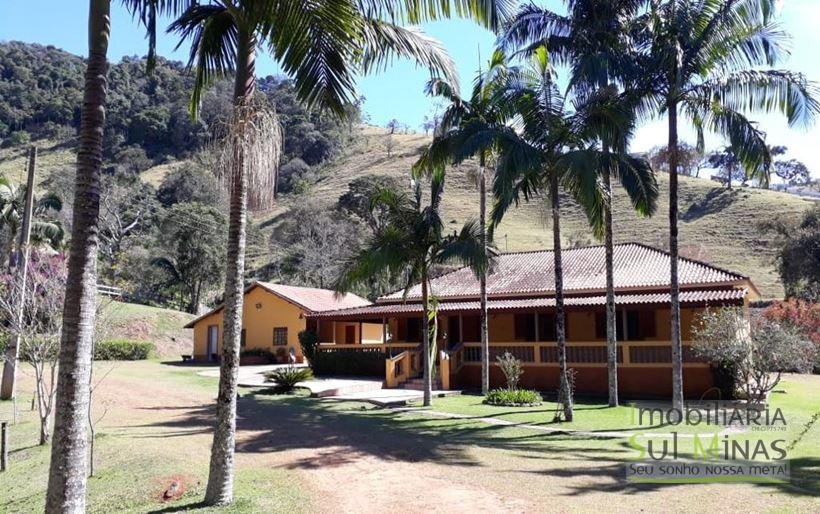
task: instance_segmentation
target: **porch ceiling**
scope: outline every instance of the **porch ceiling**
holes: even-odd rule
[[[361,307],[315,313],[309,316],[315,319],[348,320],[379,320],[383,317],[392,316],[407,316],[423,313],[422,305],[418,301],[413,303],[379,304]],[[746,288],[681,291],[680,302],[689,304],[730,303],[742,301],[747,292]],[[494,312],[515,311],[555,307],[555,297],[543,297],[539,298],[494,300],[488,300],[488,311]],[[616,305],[670,304],[670,293],[640,293],[638,294],[616,294],[615,299]],[[480,302],[476,301],[448,301],[439,303],[438,309],[439,313],[456,312],[480,312]],[[565,306],[601,306],[606,304],[606,295],[578,296],[565,298]]]

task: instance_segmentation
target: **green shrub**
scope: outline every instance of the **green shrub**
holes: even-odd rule
[[[264,373],[267,382],[275,382],[275,389],[280,392],[289,392],[293,390],[297,383],[314,378],[311,369],[306,367],[287,366]]]
[[[153,343],[144,341],[120,339],[115,339],[98,342],[95,346],[93,356],[94,360],[143,360],[148,359],[155,349]]]
[[[272,360],[274,358],[273,353],[268,350],[261,348],[255,348],[241,351],[240,355],[243,357],[257,356],[260,357],[268,357]]]
[[[316,354],[316,349],[319,343],[319,337],[316,331],[310,329],[299,332],[298,337],[302,351],[303,356],[306,357],[311,367],[313,366]]]
[[[507,406],[535,406],[542,404],[542,398],[539,392],[533,390],[521,389],[502,389],[491,390],[487,395],[483,403],[492,405]]]
[[[2,146],[7,147],[12,147],[24,145],[31,143],[31,137],[30,133],[24,130],[20,130],[11,133],[8,138],[5,139]]]
[[[318,376],[338,375],[355,376],[371,376],[384,377],[385,371],[385,355],[379,351],[335,350],[317,352],[312,367],[314,374]]]

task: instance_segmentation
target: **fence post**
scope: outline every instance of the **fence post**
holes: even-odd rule
[[[8,448],[7,439],[7,431],[8,423],[5,421],[0,422],[0,471],[5,471],[7,468]]]

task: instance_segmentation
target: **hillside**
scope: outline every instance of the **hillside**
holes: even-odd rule
[[[757,226],[758,222],[778,217],[797,218],[812,202],[789,194],[750,188],[737,188],[729,192],[708,179],[680,177],[680,242],[682,255],[705,260],[750,276],[765,296],[782,296],[783,291],[773,262],[776,250],[772,245],[771,236],[760,232]],[[310,196],[330,205],[343,193],[352,179],[370,174],[386,174],[405,179],[420,150],[430,139],[423,134],[393,134],[392,158],[387,156],[387,130],[382,128],[368,127],[363,129],[355,144],[345,148],[343,156],[323,168],[321,178],[311,189]],[[614,218],[616,242],[635,241],[664,248],[668,247],[668,177],[660,175],[661,196],[657,213],[652,218],[640,218],[633,212],[626,196],[616,190]],[[497,231],[496,244],[503,251],[552,248],[552,234],[544,202],[533,202],[512,210]],[[448,174],[442,218],[456,229],[465,219],[478,216],[477,189],[467,173],[469,165]],[[565,245],[595,244],[583,215],[577,207],[569,206],[565,209],[562,226]],[[282,199],[274,214],[269,212],[265,219],[274,218],[290,206],[305,201],[301,196]]]
[[[729,192],[705,178],[680,177],[680,240],[682,255],[709,261],[715,264],[750,276],[766,297],[782,296],[783,292],[773,261],[776,251],[770,236],[757,228],[759,222],[777,217],[796,219],[813,202],[790,194],[753,188],[737,188]],[[294,205],[302,204],[309,198],[327,206],[333,205],[352,179],[368,175],[388,175],[407,181],[410,168],[429,138],[423,134],[394,134],[390,158],[387,154],[387,129],[376,127],[363,127],[358,132],[358,136],[342,150],[342,155],[320,167],[318,180],[306,195],[282,195],[273,211],[256,215],[265,233],[270,233],[280,215]],[[545,202],[533,202],[512,210],[497,231],[496,244],[503,251],[552,248],[552,236]],[[657,213],[652,218],[640,218],[633,213],[626,197],[616,189],[614,218],[617,242],[636,241],[664,248],[668,246],[667,212],[668,208],[668,178],[660,174],[661,196]],[[449,173],[443,207],[443,219],[454,229],[469,218],[477,216],[477,189],[468,172],[472,167],[465,165]],[[75,154],[69,144],[45,140],[37,142],[40,147],[38,171],[40,177],[46,177],[51,170],[75,163]],[[595,244],[581,211],[566,201],[562,227],[565,245]],[[25,158],[23,148],[0,149],[0,172],[15,178],[25,172]],[[162,164],[141,173],[144,180],[155,185],[176,165]],[[265,256],[254,259],[253,266],[263,266]]]
[[[164,309],[143,305],[118,302],[112,302],[107,320],[110,324],[110,337],[149,341],[155,344],[157,355],[161,358],[179,358],[181,354],[189,354],[192,350],[192,331],[182,327],[195,317],[190,314],[169,309]]]

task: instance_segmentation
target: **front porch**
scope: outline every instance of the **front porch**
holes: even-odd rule
[[[319,352],[378,352],[384,355],[384,374],[379,373],[387,388],[401,387],[422,374],[420,307],[406,304],[392,304],[322,314],[308,323],[320,336]],[[663,397],[671,393],[671,357],[669,311],[668,305],[627,304],[618,306],[618,339],[619,389],[623,395],[635,397]],[[504,377],[495,361],[498,356],[508,351],[521,361],[523,366],[522,386],[544,391],[555,391],[558,387],[558,360],[554,308],[523,308],[514,306],[504,309],[490,302],[489,329],[490,387],[504,386]],[[435,387],[446,389],[480,389],[482,353],[478,312],[474,309],[454,310],[452,304],[441,303],[437,323],[439,327],[434,360]],[[567,364],[575,371],[575,385],[577,394],[593,396],[606,394],[608,385],[604,305],[572,305],[571,298],[566,310]],[[700,397],[714,389],[711,367],[696,357],[691,350],[691,326],[695,316],[706,305],[689,303],[682,310],[682,325],[685,393],[691,397]]]

